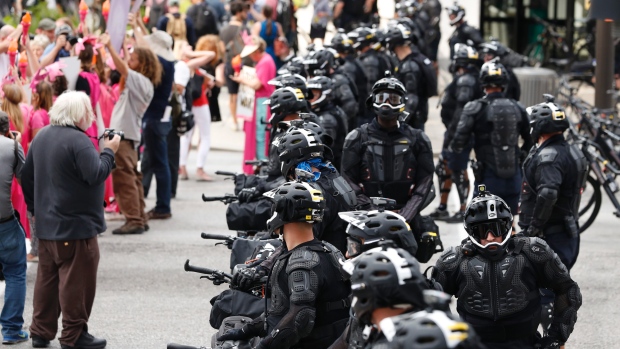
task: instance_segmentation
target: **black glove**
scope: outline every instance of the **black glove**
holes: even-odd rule
[[[540,228],[533,225],[530,225],[527,230],[526,233],[527,236],[532,237],[543,237],[544,235],[543,230]]]
[[[266,275],[266,270],[262,267],[259,266],[254,268],[247,268],[239,270],[233,277],[232,281],[232,285],[236,286],[240,290],[244,291],[248,291],[252,286],[260,282],[260,279]]]
[[[217,341],[236,340],[249,340],[256,336],[260,337],[264,336],[265,332],[265,325],[264,318],[261,314],[261,316],[253,320],[249,323],[245,325],[240,329],[231,329],[227,331],[221,336],[217,337]]]
[[[548,337],[543,337],[537,342],[536,347],[536,348],[545,349],[559,349],[560,347],[560,343],[556,338],[547,336]]]
[[[240,203],[244,203],[249,202],[258,197],[262,194],[256,187],[251,187],[253,188],[245,188],[240,191],[238,195],[238,199]]]

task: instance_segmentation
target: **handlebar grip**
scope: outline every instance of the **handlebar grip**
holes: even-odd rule
[[[209,275],[214,273],[215,271],[208,268],[191,266],[189,263],[189,259],[185,261],[184,270],[188,272],[194,272],[198,273],[205,274]]]
[[[233,237],[228,235],[212,234],[208,234],[203,232],[202,234],[201,232],[201,238],[206,239],[223,240],[227,240],[233,238]]]
[[[237,175],[236,173],[225,171],[216,171],[215,174],[218,175],[233,176],[233,177]]]
[[[167,349],[201,349],[201,347],[190,346],[173,343],[169,343],[168,345],[167,343]],[[204,348],[203,346],[202,348]]]

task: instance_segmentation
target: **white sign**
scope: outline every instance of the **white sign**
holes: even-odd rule
[[[58,60],[64,63],[65,67],[61,69],[67,80],[68,90],[75,90],[76,83],[80,72],[80,62],[78,56],[74,56],[70,57],[63,57]]]
[[[240,84],[238,92],[237,101],[237,117],[242,118],[246,121],[251,121],[253,116],[254,111],[255,99],[255,90],[250,87],[246,85]],[[244,66],[240,72],[240,76],[246,79],[257,79],[256,74],[255,68],[251,67]]]

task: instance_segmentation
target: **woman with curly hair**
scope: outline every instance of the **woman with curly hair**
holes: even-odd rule
[[[102,34],[99,39],[101,44],[106,46],[117,70],[120,75],[120,95],[118,101],[114,107],[110,124],[111,128],[124,131],[125,135],[115,156],[115,160],[117,167],[112,174],[115,198],[127,222],[123,226],[114,230],[112,234],[138,234],[143,233],[147,225],[147,217],[145,212],[144,193],[142,182],[142,175],[138,170],[137,163],[138,159],[137,152],[141,137],[141,128],[142,118],[153,97],[154,87],[161,82],[162,69],[158,59],[152,51],[147,48],[135,47],[129,53],[125,48],[125,57],[129,57],[127,63],[121,58],[112,45],[108,34]]]

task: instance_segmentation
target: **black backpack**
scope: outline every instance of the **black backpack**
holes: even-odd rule
[[[436,72],[431,60],[418,51],[411,56],[414,61],[418,64],[422,73],[423,81],[417,86],[423,86],[426,94],[425,97],[429,98],[438,95],[438,85]]]
[[[210,34],[219,35],[218,22],[215,11],[205,2],[203,2],[193,6],[190,10],[188,10],[187,14],[192,20],[196,37],[200,38],[201,37]]]

